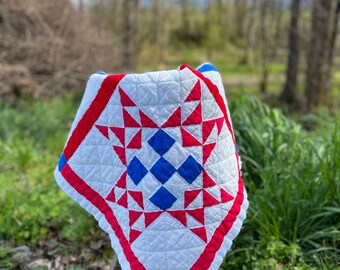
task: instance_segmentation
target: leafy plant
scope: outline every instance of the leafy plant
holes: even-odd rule
[[[16,244],[29,243],[36,244],[39,239],[49,236],[57,236],[66,241],[86,241],[96,236],[98,230],[93,230],[95,222],[86,212],[81,210],[79,206],[70,200],[66,196],[58,187],[53,178],[53,172],[59,156],[71,122],[78,100],[71,97],[65,100],[58,99],[51,101],[17,101],[12,104],[0,102],[0,115],[2,122],[0,129],[0,172],[0,207],[1,211],[0,220],[0,239],[7,239]]]
[[[333,134],[327,137],[311,137],[278,110],[269,108],[256,98],[244,96],[232,103],[231,109],[241,156],[243,161],[244,178],[249,192],[250,207],[246,225],[251,233],[254,241],[261,239],[260,243],[270,243],[274,241],[299,247],[306,253],[306,259],[317,263],[310,254],[316,254],[321,252],[329,257],[329,261],[335,261],[339,255],[340,225],[338,221],[340,217],[339,205],[340,199],[339,181],[340,177],[339,126],[335,124]]]
[[[12,269],[10,268],[14,265],[13,264],[11,260],[11,248],[6,246],[0,246],[0,269]]]
[[[280,110],[269,108],[256,98],[243,95],[230,104],[240,154],[243,162],[243,176],[248,192],[250,203],[248,215],[240,235],[235,241],[232,251],[226,257],[223,267],[227,269],[330,269],[339,265],[340,213],[340,189],[339,185],[340,173],[340,120],[321,118],[328,123],[320,125],[320,129],[312,132],[307,132],[289,119]],[[0,127],[0,240],[8,240],[15,244],[30,243],[34,246],[40,239],[52,236],[72,245],[64,245],[70,248],[104,236],[93,218],[69,199],[58,187],[53,178],[53,171],[55,167],[79,100],[72,97],[64,100],[58,99],[50,101],[17,101],[11,104],[0,102],[0,116],[2,120]],[[11,264],[9,252],[0,248],[0,268]]]

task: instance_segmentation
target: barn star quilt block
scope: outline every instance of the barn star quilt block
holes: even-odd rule
[[[220,75],[212,65],[206,64],[195,70],[185,64],[176,70],[124,75],[95,74],[90,77],[86,90],[55,172],[56,181],[64,191],[97,219],[101,228],[109,234],[112,245],[123,269],[185,270],[190,269],[218,269],[233,240],[239,232],[246,213],[248,205],[240,171],[240,163],[228,108]]]

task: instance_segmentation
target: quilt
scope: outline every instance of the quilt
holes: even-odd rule
[[[56,181],[69,197],[78,203],[98,221],[100,227],[109,235],[113,248],[117,255],[122,269],[140,270],[144,269],[159,270],[218,269],[233,240],[239,232],[246,215],[248,204],[240,170],[241,164],[237,148],[230,115],[221,78],[216,68],[210,64],[204,64],[196,70],[185,64],[174,70],[151,72],[140,74],[129,74],[109,75],[102,72],[94,74],[89,78],[85,92],[71,128],[66,144],[55,171]]]

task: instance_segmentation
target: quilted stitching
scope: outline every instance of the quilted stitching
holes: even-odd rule
[[[93,75],[90,79],[82,102],[72,127],[68,141],[55,173],[58,184],[73,199],[79,203],[99,221],[99,225],[110,235],[112,245],[117,253],[123,269],[218,269],[223,258],[240,229],[248,205],[239,170],[239,158],[235,148],[229,113],[220,76],[215,70],[208,69],[203,74],[184,66],[177,70],[154,72],[144,74],[120,76]],[[97,119],[92,119],[93,104],[100,100],[104,106]],[[77,136],[86,125],[90,129],[83,140],[76,146]],[[69,145],[75,149],[73,153],[68,150]],[[118,85],[114,90],[110,84]]]

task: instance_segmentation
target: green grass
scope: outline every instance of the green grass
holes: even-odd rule
[[[240,152],[243,162],[243,177],[249,192],[250,207],[245,225],[245,232],[236,242],[236,247],[226,258],[227,269],[240,269],[242,265],[246,265],[244,269],[261,269],[271,261],[275,265],[265,269],[276,269],[280,265],[291,269],[295,265],[308,270],[312,265],[321,270],[321,259],[328,267],[335,266],[340,254],[338,248],[340,237],[340,182],[340,119],[328,119],[329,123],[327,127],[328,132],[321,132],[307,133],[287,118],[278,109],[271,109],[256,98],[242,97],[232,103],[231,110]],[[234,260],[229,261],[234,256],[244,257],[248,259],[246,264],[241,261],[237,265]],[[267,254],[269,248],[276,249],[278,254]],[[264,260],[264,264],[259,264],[259,260]]]
[[[51,101],[19,101],[11,103],[0,102],[0,116],[2,120],[0,128],[0,172],[0,206],[1,210],[0,221],[0,239],[9,240],[17,245],[27,243],[34,245],[40,240],[48,236],[56,236],[66,241],[87,241],[99,234],[98,230],[94,230],[95,226],[94,220],[77,205],[70,200],[66,196],[58,187],[53,178],[53,172],[65,141],[68,130],[79,102],[70,98],[64,100],[58,99]],[[74,213],[77,213],[76,219]]]
[[[250,206],[244,228],[224,262],[224,269],[331,269],[339,263],[339,250],[340,190],[339,186],[340,172],[340,124],[339,116],[330,116],[327,112],[316,115],[310,115],[317,124],[316,129],[311,132],[306,131],[289,119],[279,109],[271,109],[253,96],[247,96],[245,87],[240,96],[231,102],[231,111],[240,153],[243,161],[243,177],[248,191]],[[35,246],[39,240],[48,237],[56,237],[70,249],[76,249],[80,246],[88,245],[88,241],[105,237],[94,220],[59,189],[54,180],[53,173],[79,102],[78,98],[71,97],[66,99],[57,99],[50,101],[23,101],[0,103],[0,118],[2,119],[0,129],[0,240],[7,240],[16,245],[25,244]],[[0,265],[9,265],[7,249],[0,249]]]

